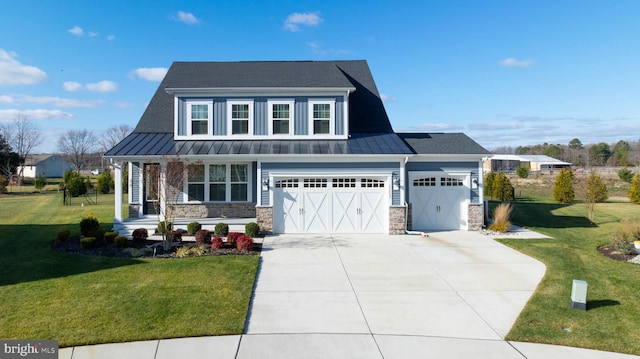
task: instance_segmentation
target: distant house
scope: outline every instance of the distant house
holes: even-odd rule
[[[483,168],[484,172],[507,172],[514,171],[519,167],[525,167],[533,172],[548,171],[559,170],[563,168],[571,168],[571,163],[566,162],[544,155],[506,155],[498,154],[487,158],[483,162]]]
[[[45,154],[43,155],[31,155],[27,156],[23,172],[23,177],[35,178],[41,175],[41,174],[49,178],[61,178],[66,170],[74,168],[73,164],[64,160],[59,155]],[[19,173],[22,166],[19,166],[17,170]]]

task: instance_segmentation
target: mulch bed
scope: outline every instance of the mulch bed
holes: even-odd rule
[[[625,254],[617,250],[616,249],[614,244],[610,244],[599,247],[598,250],[601,254],[611,259],[619,261],[628,261],[636,257],[639,254]]]
[[[118,248],[112,243],[101,242],[95,248],[89,249],[83,249],[80,243],[80,237],[72,237],[68,240],[61,243],[53,243],[51,247],[53,251],[86,255],[127,258],[175,258],[176,246],[196,246],[196,242],[173,242],[174,246],[166,253],[160,241],[152,240],[147,240],[144,245],[136,245],[129,240],[126,248]],[[259,255],[262,248],[262,243],[254,243],[252,251],[239,251],[233,246],[225,243],[223,248],[212,250],[210,244],[205,246],[207,251],[201,256],[238,255]],[[155,244],[161,244],[156,247],[150,247]]]

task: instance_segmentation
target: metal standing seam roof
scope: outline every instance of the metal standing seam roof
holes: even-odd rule
[[[104,155],[108,157],[127,157],[177,155],[181,156],[242,155],[386,155],[391,154],[406,155],[414,153],[395,133],[375,133],[353,134],[349,139],[339,140],[317,140],[311,139],[289,140],[271,140],[267,139],[253,140],[174,140],[173,134],[141,133],[132,133]]]

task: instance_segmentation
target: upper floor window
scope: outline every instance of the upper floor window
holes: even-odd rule
[[[322,101],[318,100],[316,101],[309,101],[309,107],[310,105],[309,113],[311,132],[314,135],[320,135],[324,134],[328,135],[333,134],[335,101]]]
[[[209,135],[209,125],[211,121],[212,117],[212,106],[211,102],[203,101],[192,101],[188,103],[187,110],[188,122],[190,129],[190,134],[195,135]]]
[[[252,131],[253,111],[253,101],[228,101],[228,108],[227,108],[229,123],[229,127],[231,130],[231,135],[250,135]]]
[[[269,134],[278,135],[289,135],[293,133],[293,125],[294,117],[293,115],[294,101],[268,101],[269,121]]]

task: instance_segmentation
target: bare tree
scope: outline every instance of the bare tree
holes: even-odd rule
[[[85,159],[85,156],[93,150],[95,145],[96,140],[93,132],[86,130],[69,130],[59,138],[57,146],[58,151],[64,159],[74,164],[75,168],[79,172]]]
[[[40,143],[41,137],[41,133],[36,124],[25,117],[21,116],[17,116],[10,124],[4,124],[1,128],[3,136],[12,149],[18,154],[20,163],[18,174],[17,172],[19,184],[22,183],[24,168],[27,156],[31,154],[35,147]]]
[[[120,125],[109,128],[102,136],[99,140],[100,147],[100,151],[105,152],[112,148],[116,145],[131,133],[133,129],[127,125]]]

